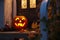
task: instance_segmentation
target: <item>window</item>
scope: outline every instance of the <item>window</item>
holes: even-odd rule
[[[30,0],[30,8],[36,8],[36,0]]]
[[[21,2],[21,7],[22,9],[26,9],[27,7],[27,0],[21,0],[22,4]]]

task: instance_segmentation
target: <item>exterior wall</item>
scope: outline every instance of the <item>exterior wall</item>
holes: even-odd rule
[[[17,7],[16,0],[12,0],[13,2],[12,6],[13,4],[13,9],[12,7],[13,11],[12,9],[13,13],[13,18],[16,16],[17,12],[16,8],[17,9],[16,5]]]
[[[4,20],[5,24],[9,24],[7,25],[11,26],[12,19],[11,15],[12,17],[12,0],[4,0]]]

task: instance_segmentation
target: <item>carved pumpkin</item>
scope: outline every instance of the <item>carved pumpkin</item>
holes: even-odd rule
[[[14,19],[13,25],[14,23],[14,28],[18,29],[22,29],[26,28],[27,22],[27,18],[24,16],[16,16]]]

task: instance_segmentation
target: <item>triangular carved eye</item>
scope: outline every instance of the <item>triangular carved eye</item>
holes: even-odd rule
[[[19,20],[18,16],[15,20],[15,21]]]
[[[14,23],[13,23],[15,28],[18,28],[20,29],[23,28],[21,29],[26,28],[27,22],[27,18],[24,16],[16,16],[14,19]]]

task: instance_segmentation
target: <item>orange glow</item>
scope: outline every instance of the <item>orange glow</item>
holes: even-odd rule
[[[16,18],[15,21],[20,19],[18,18]]]
[[[36,8],[36,0],[30,0],[30,8]]]
[[[27,0],[21,0],[21,7],[22,9],[26,9],[27,7]]]
[[[22,27],[26,24],[24,23],[25,24],[19,23],[15,23],[16,26],[21,26]]]
[[[16,16],[14,20],[14,27],[18,28],[22,29],[20,28],[25,28],[27,24],[27,18],[23,16]]]

